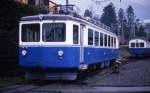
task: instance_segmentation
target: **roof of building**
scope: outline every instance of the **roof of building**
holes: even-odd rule
[[[48,1],[56,5],[58,5],[58,4],[52,1]]]

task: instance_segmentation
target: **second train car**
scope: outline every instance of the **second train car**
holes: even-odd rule
[[[52,15],[42,15],[22,17],[20,22],[19,31],[19,65],[23,68],[26,73],[26,77],[29,79],[41,79],[45,80],[54,79],[63,79],[72,80],[76,79],[79,71],[87,69],[94,66],[97,67],[105,67],[103,66],[109,67],[111,63],[115,61],[118,57],[118,47],[119,42],[117,36],[113,33],[105,26],[96,22],[94,23],[83,18],[71,16],[71,15],[54,14]]]
[[[140,38],[136,37],[138,38],[134,38],[129,41],[129,51],[132,55],[136,57],[140,57],[141,55],[141,57],[150,55],[150,42],[145,38]]]

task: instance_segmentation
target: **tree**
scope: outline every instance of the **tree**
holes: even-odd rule
[[[92,18],[92,15],[93,17],[92,11],[91,11],[88,9],[86,9],[84,15],[85,17],[89,17]]]
[[[102,16],[101,17],[100,21],[106,25],[110,27],[113,25],[116,25],[117,24],[117,20],[115,8],[113,4],[114,3],[110,3],[110,4],[105,7],[104,7]]]
[[[127,8],[127,15],[128,29],[129,33],[130,37],[129,35],[130,38],[135,37],[135,21],[134,23],[135,19],[135,15],[134,10],[131,5]]]
[[[119,32],[118,30],[118,35],[119,35],[121,40],[120,41],[121,44],[125,44],[123,43],[127,42],[126,39],[128,36],[126,38],[126,33],[128,33],[127,29],[126,31],[127,27],[126,26],[127,22],[124,11],[122,8],[120,8],[118,14],[118,23],[119,29],[118,27]]]
[[[139,29],[137,33],[137,36],[140,37],[146,37],[146,33],[144,28],[143,25],[140,25]]]

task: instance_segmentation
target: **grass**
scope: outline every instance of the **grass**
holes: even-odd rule
[[[125,60],[131,58],[133,56],[129,53],[128,46],[127,45],[124,45],[120,46],[120,56],[122,60]]]

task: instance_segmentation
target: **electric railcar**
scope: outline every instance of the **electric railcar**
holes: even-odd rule
[[[118,39],[116,35],[106,29],[106,26],[98,24],[99,23],[94,23],[83,18],[71,16],[72,15],[65,15],[56,14],[52,15],[42,15],[22,17],[19,26],[19,65],[23,68],[26,73],[26,78],[31,79],[40,79],[45,80],[58,79],[62,79],[73,80],[77,78],[77,75],[79,71],[83,70],[88,69],[93,66],[100,67],[108,66],[118,58]]]
[[[131,39],[129,42],[129,51],[132,55],[137,56],[148,56],[150,53],[150,43],[147,39],[143,38],[133,38],[135,39]]]

